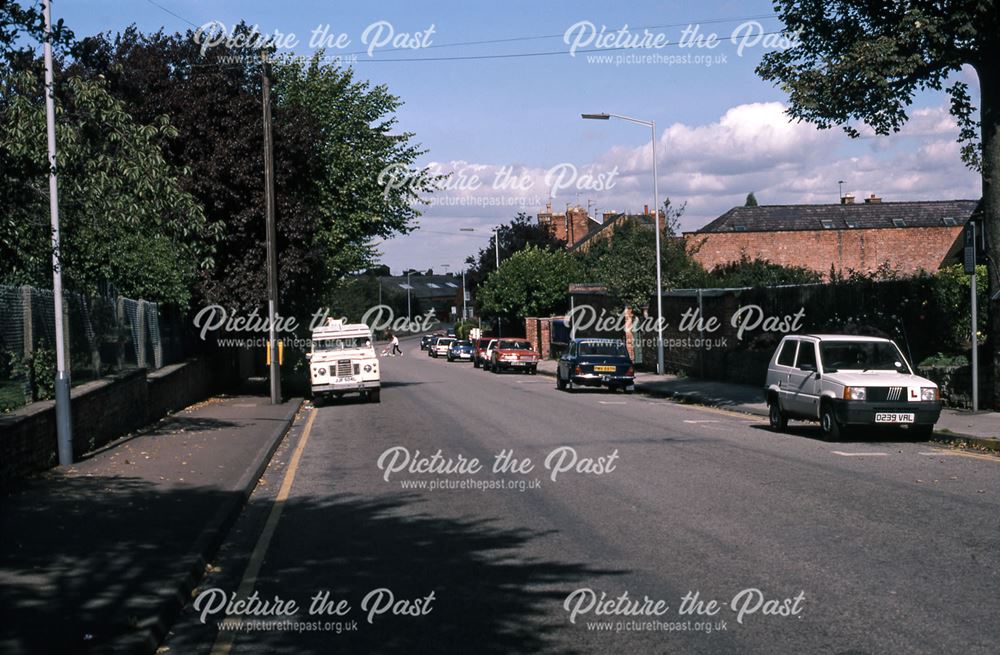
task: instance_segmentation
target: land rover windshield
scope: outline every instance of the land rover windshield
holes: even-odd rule
[[[313,342],[314,351],[335,351],[364,348],[370,346],[370,340],[366,337],[347,337],[341,338],[318,339]]]

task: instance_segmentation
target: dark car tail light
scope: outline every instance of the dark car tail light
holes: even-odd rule
[[[582,373],[582,367],[579,365],[578,364],[575,368],[575,374],[577,375],[581,375]]]
[[[627,370],[625,375],[628,377],[634,376],[635,372],[634,373],[634,368],[630,365]]]

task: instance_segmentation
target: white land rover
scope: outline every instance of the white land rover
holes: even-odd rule
[[[770,428],[784,431],[789,418],[818,420],[825,437],[835,440],[841,437],[843,429],[852,426],[906,426],[916,437],[929,438],[941,412],[940,393],[936,383],[916,375],[896,344],[891,340],[873,337],[841,335],[801,335],[784,337],[770,361],[765,386]]]
[[[360,393],[362,397],[372,402],[380,402],[380,375],[378,362],[373,345],[371,328],[365,324],[347,324],[340,320],[328,319],[326,323],[314,329],[311,336],[311,352],[306,356],[310,363],[310,377],[313,396],[328,395],[340,397],[348,393]]]

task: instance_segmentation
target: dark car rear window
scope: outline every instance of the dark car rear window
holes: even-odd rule
[[[581,342],[578,347],[578,353],[582,356],[589,356],[593,355],[600,356],[628,357],[628,353],[623,342],[617,341],[594,341],[592,342]]]
[[[470,347],[473,345],[471,341],[465,340],[457,341],[452,343],[452,347]]]

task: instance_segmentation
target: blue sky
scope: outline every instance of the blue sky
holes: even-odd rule
[[[839,180],[845,180],[844,191],[865,196],[875,192],[886,200],[978,198],[980,181],[958,161],[955,129],[942,94],[928,93],[916,98],[910,126],[899,135],[851,140],[837,130],[821,132],[807,125],[789,124],[783,113],[784,94],[755,76],[754,68],[767,49],[753,37],[782,28],[769,2],[443,2],[386,2],[370,3],[155,0],[89,0],[56,0],[53,10],[80,36],[136,24],[143,30],[181,31],[216,20],[229,27],[242,19],[268,33],[294,34],[300,43],[289,51],[309,56],[311,32],[322,25],[351,44],[327,50],[327,55],[356,53],[356,74],[387,86],[406,103],[399,114],[400,129],[413,132],[428,152],[420,163],[456,173],[456,180],[478,174],[480,188],[454,188],[434,193],[416,233],[380,244],[386,262],[396,271],[406,267],[460,270],[463,259],[487,241],[460,228],[474,228],[484,235],[489,226],[509,221],[518,210],[535,215],[549,200],[557,210],[576,203],[598,210],[637,210],[653,202],[649,129],[620,121],[583,121],[580,112],[607,112],[656,121],[660,195],[687,205],[682,227],[695,230],[754,191],[761,203],[836,202]],[[568,53],[574,37],[582,42],[602,28],[640,38],[645,32],[669,42],[663,48],[615,50],[596,55]],[[720,43],[713,48],[677,45],[688,25],[704,36],[718,35]],[[392,61],[388,60],[552,52],[556,55],[451,61]],[[376,35],[396,37],[431,47],[392,50],[390,44],[366,53]],[[498,183],[498,175],[506,166],[530,182],[530,189],[517,191]],[[738,28],[749,38],[741,54],[729,36]],[[626,63],[614,57],[658,55],[655,62]],[[961,75],[977,89],[974,73],[963,71]],[[474,45],[451,45],[484,39],[498,42]],[[596,49],[594,40],[578,50]]]

